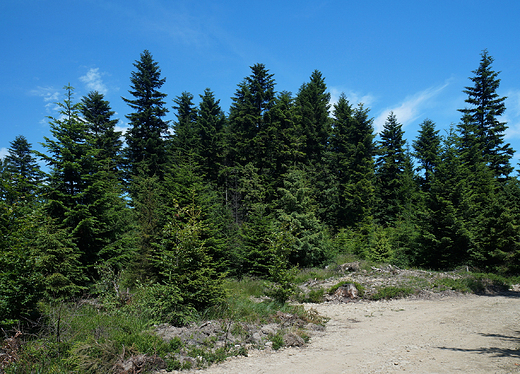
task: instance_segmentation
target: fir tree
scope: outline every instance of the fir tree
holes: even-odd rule
[[[321,266],[328,258],[330,249],[328,243],[328,239],[325,227],[317,215],[317,205],[313,197],[313,190],[310,185],[310,181],[303,169],[293,168],[284,176],[284,187],[280,187],[278,190],[280,197],[276,211],[276,218],[279,223],[279,227],[288,229],[292,249],[288,257],[290,262],[294,265],[305,267]]]
[[[330,124],[330,119],[328,114],[330,106],[330,93],[328,93],[324,78],[320,72],[316,70],[311,74],[309,82],[302,85],[299,91],[296,99],[296,103],[298,119],[301,123],[303,133],[305,136],[305,143],[303,151],[305,155],[306,161],[310,164],[319,164],[327,148],[331,129]]]
[[[505,101],[506,97],[500,97],[496,92],[500,84],[499,73],[494,71],[491,66],[494,60],[488,53],[485,49],[481,55],[481,61],[478,69],[473,71],[474,76],[470,78],[474,85],[466,87],[463,92],[469,96],[465,101],[471,107],[459,110],[463,115],[462,124],[467,127],[460,132],[464,132],[471,131],[474,135],[478,150],[483,156],[486,163],[490,168],[495,176],[501,180],[505,179],[509,176],[513,169],[509,163],[514,153],[510,144],[504,142],[504,133],[507,128],[506,123],[499,120],[505,111]]]
[[[231,202],[236,222],[241,223],[246,219],[249,210],[256,204],[264,204],[273,198],[271,171],[272,163],[269,152],[272,139],[270,130],[272,109],[275,104],[275,83],[273,77],[262,63],[251,66],[252,74],[241,82],[237,90],[230,109],[229,122],[225,137],[226,155],[225,167],[223,173],[226,183],[225,192],[227,201]],[[261,189],[247,187],[250,182],[254,182],[256,186],[261,185]]]
[[[275,82],[273,78],[273,74],[269,74],[269,70],[262,64],[256,64],[251,67],[252,73],[240,83],[237,90],[230,109],[229,122],[230,127],[229,138],[227,145],[230,151],[231,158],[235,164],[244,165],[252,161],[255,166],[261,169],[265,167],[268,162],[267,148],[270,139],[268,137],[267,128],[270,122],[270,112],[275,103]]]
[[[50,155],[37,152],[44,160],[50,168],[49,183],[49,192],[47,198],[47,209],[50,215],[61,222],[67,221],[67,227],[75,227],[82,219],[73,213],[77,204],[82,204],[82,193],[87,187],[85,176],[89,174],[93,165],[93,157],[95,153],[87,140],[88,125],[80,117],[80,104],[75,102],[73,95],[74,89],[66,85],[65,100],[56,104],[60,107],[61,118],[50,118],[50,123],[52,138],[44,137],[45,141],[42,145],[49,151]]]
[[[405,165],[404,133],[401,124],[397,122],[396,116],[391,112],[386,121],[383,130],[380,135],[380,140],[378,144],[378,157],[376,163],[376,173],[379,196],[379,203],[378,212],[379,218],[382,224],[388,224],[394,220],[400,212],[403,204],[401,192],[403,184],[403,177]]]
[[[18,196],[23,199],[28,199],[37,192],[39,183],[43,180],[43,174],[33,154],[31,145],[24,136],[19,135],[10,143],[10,147],[4,161],[5,163],[5,171],[10,175],[9,179],[12,186]]]
[[[82,118],[87,121],[87,132],[91,138],[91,143],[94,148],[99,150],[96,158],[100,164],[101,168],[109,172],[118,173],[122,163],[121,153],[123,144],[121,138],[122,132],[114,130],[119,120],[111,118],[115,113],[111,108],[109,102],[104,99],[104,95],[96,91],[92,91],[86,96],[82,98],[81,109]]]
[[[177,97],[174,101],[173,109],[176,110],[177,121],[174,122],[173,127],[174,133],[172,137],[172,144],[171,144],[174,162],[185,162],[189,160],[197,162],[201,162],[198,157],[200,146],[200,141],[197,126],[197,111],[193,102],[193,94],[184,91],[181,96]]]
[[[338,186],[338,204],[336,210],[337,220],[336,224],[337,228],[353,227],[369,221],[374,200],[374,173],[373,156],[374,152],[372,119],[368,118],[368,110],[361,105],[353,109],[343,93],[334,107],[334,114],[331,142],[331,156],[333,160],[332,169],[337,178]]]
[[[219,105],[219,100],[217,100],[211,90],[206,89],[203,95],[200,95],[201,101],[198,108],[197,127],[199,133],[200,141],[199,155],[201,160],[201,170],[207,180],[220,185],[219,180],[219,172],[224,161],[224,129],[226,125],[226,118],[222,110]]]
[[[471,224],[465,219],[463,206],[467,189],[463,162],[458,156],[456,136],[452,129],[442,146],[438,164],[433,173],[430,191],[426,196],[426,207],[420,220],[420,236],[418,240],[420,250],[416,260],[419,265],[440,269],[453,268],[468,261],[468,251],[471,244],[471,234],[468,228]]]
[[[107,250],[107,246],[111,246],[118,253],[123,245],[117,243],[124,235],[129,215],[122,197],[122,191],[117,173],[108,166],[117,164],[117,160],[108,156],[107,149],[98,149],[95,145],[100,144],[113,129],[109,123],[103,132],[99,126],[95,133],[90,130],[95,125],[85,121],[81,116],[82,105],[73,101],[73,87],[67,86],[65,100],[57,105],[62,108],[60,119],[51,118],[51,131],[53,138],[46,138],[42,145],[50,151],[48,155],[39,153],[49,165],[50,169],[49,183],[46,187],[47,191],[46,211],[54,221],[57,231],[62,230],[71,235],[71,239],[81,255],[80,261],[90,274],[94,276],[94,266],[100,258],[101,252],[105,252],[104,259],[108,260],[111,256]],[[112,146],[110,152],[118,152]],[[86,111],[88,117],[93,112]],[[113,246],[120,246],[117,250]],[[106,107],[106,103],[101,104]]]
[[[331,124],[329,116],[330,102],[330,93],[328,93],[324,78],[320,72],[316,70],[311,75],[309,82],[302,85],[297,95],[295,104],[296,118],[304,137],[302,150],[304,163],[309,166],[310,179],[314,189],[313,194],[318,205],[318,217],[329,224],[334,216],[335,203],[333,198],[336,196],[334,176],[329,160],[326,156],[328,151],[331,131]]]
[[[422,174],[420,183],[423,191],[429,191],[431,187],[432,177],[439,162],[440,158],[440,151],[441,139],[439,135],[439,130],[436,130],[433,121],[427,119],[420,125],[421,127],[417,139],[413,141],[413,147],[415,152],[413,154],[418,161],[418,165],[417,170]]]
[[[137,175],[139,170],[143,170],[150,176],[157,174],[161,179],[164,172],[163,168],[167,161],[167,150],[165,138],[168,131],[168,123],[162,119],[168,111],[164,99],[167,95],[159,91],[166,79],[161,77],[161,70],[149,51],[145,50],[140,56],[140,60],[134,63],[136,70],[131,75],[131,88],[130,93],[135,99],[122,99],[135,111],[126,116],[130,122],[130,128],[125,135],[127,145],[126,154],[127,172],[130,179],[132,175]]]

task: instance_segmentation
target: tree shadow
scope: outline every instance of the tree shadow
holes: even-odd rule
[[[516,291],[506,290],[507,291],[502,290],[496,291],[491,290],[487,290],[483,292],[475,292],[475,295],[480,296],[493,297],[497,297],[518,298],[520,299],[520,292]]]
[[[516,331],[516,336],[510,335],[494,334],[490,334],[480,333],[479,335],[487,337],[499,339],[513,343],[516,343],[517,347],[513,349],[509,348],[504,348],[492,347],[469,349],[449,347],[436,347],[439,349],[455,351],[460,352],[475,353],[480,354],[486,354],[492,357],[499,357],[520,358],[520,331]]]

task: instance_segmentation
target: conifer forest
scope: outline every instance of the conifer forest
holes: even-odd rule
[[[458,122],[442,132],[432,120],[425,118],[415,139],[407,140],[398,118],[391,112],[380,134],[375,134],[370,108],[350,103],[344,94],[332,105],[324,75],[316,69],[294,94],[276,85],[276,77],[264,64],[257,63],[236,87],[230,108],[224,108],[209,88],[195,95],[186,91],[174,98],[160,89],[165,81],[159,64],[147,49],[136,59],[123,100],[128,106],[128,130],[123,134],[115,129],[118,119],[104,95],[95,91],[78,98],[70,84],[63,89],[59,116],[49,118],[50,132],[41,142],[44,152],[35,152],[22,133],[11,141],[7,156],[0,162],[0,326],[7,327],[36,320],[42,312],[40,302],[66,302],[85,295],[98,296],[107,288],[147,289],[150,305],[169,305],[161,310],[163,319],[182,325],[193,314],[219,304],[225,297],[224,280],[251,277],[276,282],[282,295],[290,272],[296,268],[326,267],[337,254],[350,254],[358,258],[423,269],[450,270],[462,267],[499,274],[516,275],[520,272],[520,184],[512,161],[515,150],[503,138],[508,125],[502,121],[506,98],[500,95],[500,75],[493,67],[493,58],[485,49],[476,60],[466,87],[460,87],[466,97]]]

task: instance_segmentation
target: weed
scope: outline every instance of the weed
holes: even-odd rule
[[[277,350],[283,347],[284,345],[284,341],[283,336],[281,331],[280,330],[277,334],[270,336],[269,340],[272,342],[272,348],[275,350]]]
[[[323,300],[325,292],[323,288],[315,288],[310,290],[308,294],[304,295],[306,294],[301,293],[296,296],[296,300],[301,303],[319,303],[323,302]]]

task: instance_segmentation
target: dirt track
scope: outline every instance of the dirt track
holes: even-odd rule
[[[235,373],[303,374],[318,373],[391,373],[405,371],[411,373],[520,373],[520,294],[511,292],[506,295],[494,296],[478,296],[472,295],[452,296],[431,300],[413,299],[343,304],[324,304],[310,305],[324,315],[330,317],[326,331],[313,336],[310,344],[303,348],[289,348],[276,352],[251,352],[249,357],[234,358],[198,373],[208,374]]]

